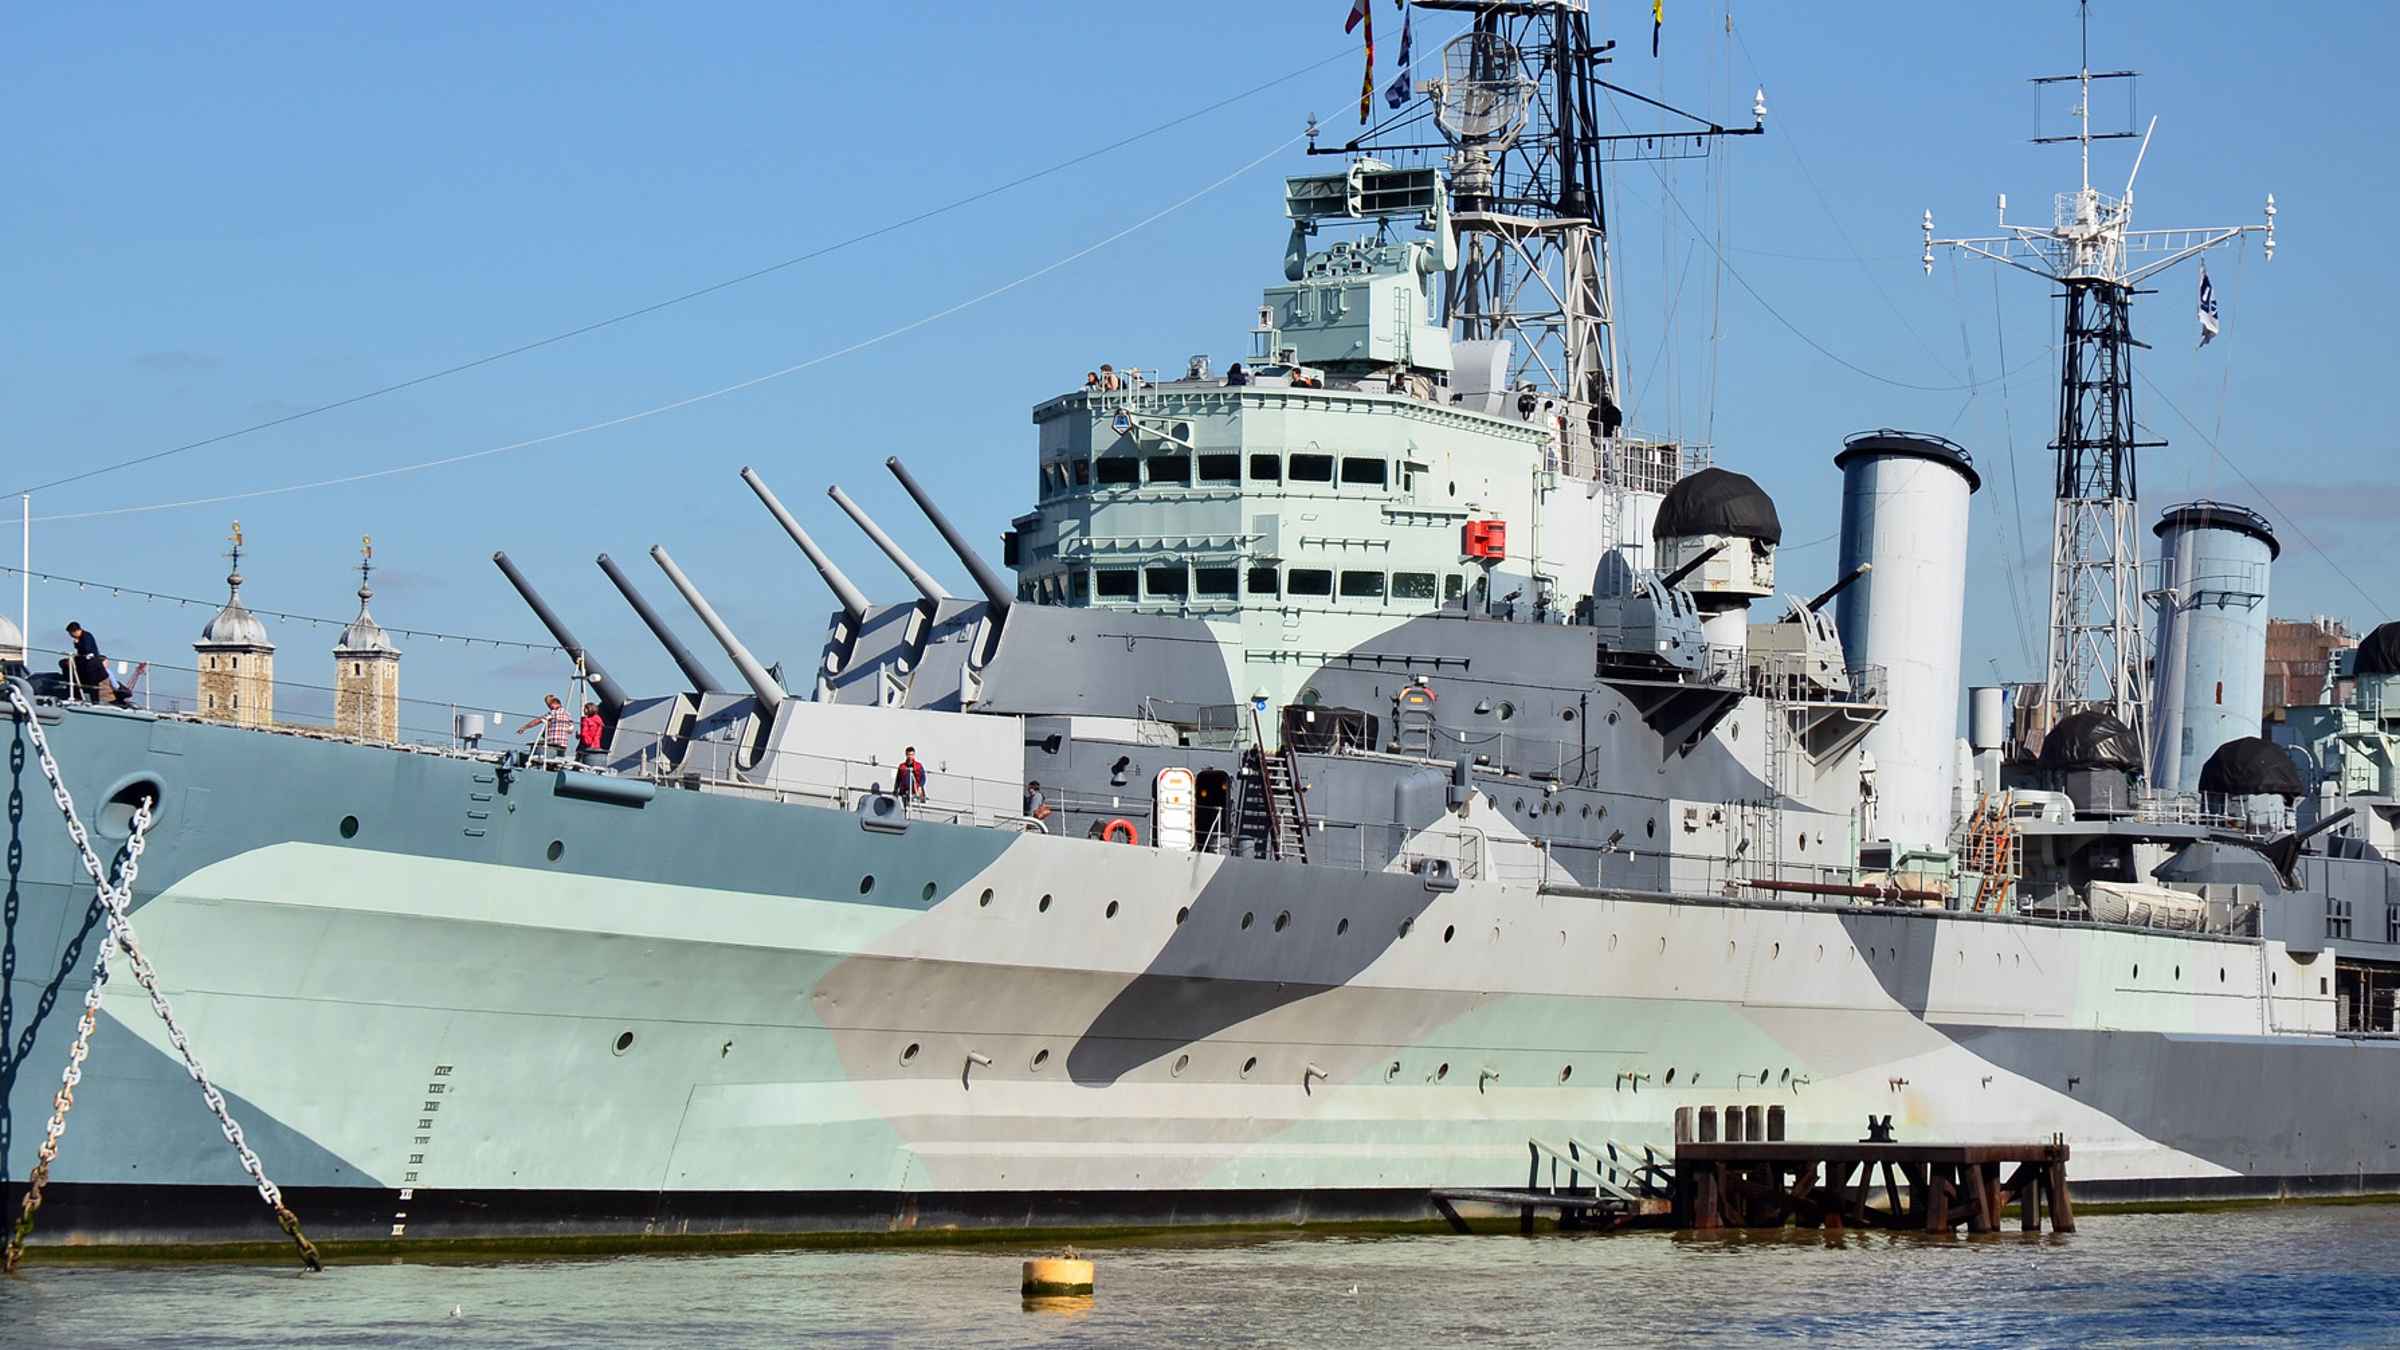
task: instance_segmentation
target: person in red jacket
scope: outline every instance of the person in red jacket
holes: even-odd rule
[[[578,730],[578,760],[584,763],[596,763],[600,760],[604,728],[603,720],[596,702],[585,702]]]
[[[924,799],[926,787],[926,770],[918,759],[913,746],[905,747],[903,758],[896,768],[894,779],[894,793],[904,801],[920,801]]]

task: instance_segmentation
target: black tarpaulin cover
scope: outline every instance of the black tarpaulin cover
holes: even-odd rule
[[[2356,673],[2360,675],[2383,675],[2400,674],[2400,622],[2388,622],[2377,626],[2362,642],[2357,655]]]
[[[2113,767],[2130,771],[2139,768],[2138,744],[2131,730],[2107,710],[2089,709],[2064,716],[2045,736],[2037,763],[2044,769],[2084,769]]]
[[[1652,532],[1655,539],[1710,535],[1724,535],[1754,539],[1779,545],[1782,533],[1779,517],[1771,498],[1748,476],[1713,466],[1679,480],[1665,495],[1656,515]]]
[[[2305,793],[2305,786],[2294,763],[2283,748],[2262,737],[2242,737],[2224,743],[2206,761],[2199,778],[2199,791],[2241,796],[2272,794],[2290,801]]]

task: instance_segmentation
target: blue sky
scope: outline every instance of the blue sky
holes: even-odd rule
[[[199,438],[521,344],[878,228],[1333,57],[1292,81],[1029,186],[669,310],[356,406],[42,495],[34,514],[54,517],[287,485],[475,451],[602,421],[832,353],[1059,261],[1268,153],[1316,112],[1335,136],[1353,126],[1358,74],[1339,0],[1199,6],[746,5],[654,7],[15,6],[0,23],[10,207],[0,214],[9,313],[0,491]],[[1709,397],[1714,259],[1639,164],[1612,181],[1623,360],[1639,424],[1691,436],[1712,423],[1718,461],[1754,474],[1783,506],[1789,582],[1809,590],[1831,573],[1841,435],[1880,424],[1941,431],[1970,446],[1986,470],[1972,541],[1968,679],[2030,672],[2039,654],[2043,578],[2028,578],[2024,626],[2008,596],[2020,515],[2037,569],[2046,537],[2054,309],[2034,278],[1946,260],[1920,274],[1918,215],[1930,206],[1943,232],[1984,232],[1998,191],[2028,220],[2075,181],[2072,149],[2029,146],[2039,111],[2026,76],[2074,68],[2074,6],[2054,0],[2004,11],[1894,3],[1736,5],[1729,44],[1720,7],[1669,1],[1662,60],[1647,56],[1648,6],[1617,0],[1595,22],[1623,44],[1618,81],[1739,124],[1763,82],[1770,134],[1729,146],[1723,211],[1731,267],[1810,339],[1888,381],[1979,390],[1917,391],[1856,374],[1817,353],[1725,277]],[[673,616],[681,614],[641,551],[662,541],[762,654],[805,665],[829,604],[811,573],[734,477],[751,463],[876,596],[905,586],[821,495],[838,480],[955,587],[968,583],[880,466],[898,452],[981,540],[1031,502],[1032,406],[1096,366],[1239,356],[1259,288],[1279,278],[1281,174],[1317,168],[1294,148],[1151,226],[990,301],[772,382],[655,418],[421,473],[220,505],[40,522],[36,567],[191,595],[219,595],[227,522],[242,519],[256,604],[346,616],[358,535],[376,537],[381,619],[458,633],[540,636],[487,557],[507,548],[631,686],[665,687],[673,674],[589,560],[609,550]],[[2137,309],[2141,420],[2174,444],[2144,461],[2144,524],[2170,501],[2208,494],[2267,508],[2285,535],[2273,610],[2376,621],[2400,595],[2384,554],[2400,499],[2386,375],[2399,283],[2375,260],[2394,191],[2380,61],[2400,24],[2384,6],[2181,5],[2172,24],[2119,0],[2094,16],[2094,68],[2139,67],[2139,116],[2162,119],[2139,187],[2136,225],[2250,223],[2275,192],[2281,249],[2213,258],[2226,335],[2196,352],[2189,264]],[[36,637],[78,616],[119,653],[187,664],[201,611],[36,586]],[[522,654],[409,642],[406,693],[517,708],[559,680]],[[332,632],[278,624],[284,679],[324,678]],[[1663,170],[1695,218],[1716,215],[1706,168]],[[2268,500],[2225,470],[2159,392],[2212,435]],[[2121,185],[2127,151],[2104,150],[2094,178]],[[1456,20],[1427,13],[1419,50],[1434,50]],[[1398,37],[1388,5],[1379,11],[1385,77]]]

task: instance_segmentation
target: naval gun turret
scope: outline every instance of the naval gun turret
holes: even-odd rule
[[[1747,659],[1754,685],[1776,691],[1778,696],[1789,699],[1841,698],[1854,692],[1831,602],[1873,570],[1871,563],[1862,562],[1808,601],[1787,593],[1788,612],[1776,621],[1749,627]]]

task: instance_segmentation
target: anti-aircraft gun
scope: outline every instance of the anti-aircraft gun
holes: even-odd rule
[[[1861,563],[1810,600],[1787,594],[1788,612],[1778,620],[1750,628],[1746,657],[1755,676],[1763,676],[1766,682],[1785,691],[1786,697],[1815,700],[1840,699],[1853,692],[1830,602],[1872,570],[1872,563]]]
[[[1599,644],[1601,673],[1647,677],[1704,676],[1708,667],[1708,646],[1694,596],[1680,588],[1681,583],[1725,548],[1721,543],[1700,553],[1666,575],[1652,570],[1637,573],[1624,593],[1593,598],[1591,613]]]

